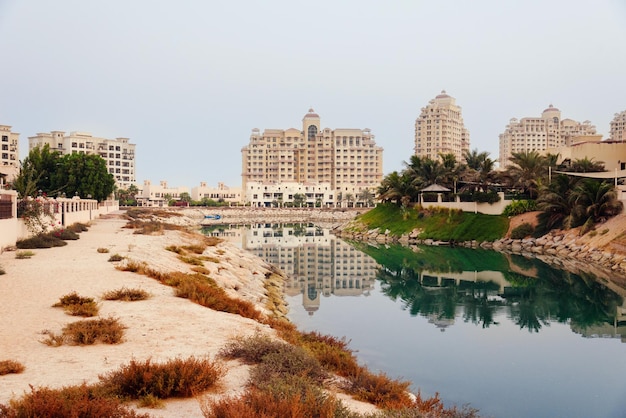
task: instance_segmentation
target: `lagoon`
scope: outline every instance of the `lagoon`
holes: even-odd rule
[[[552,268],[536,260],[489,251],[458,248],[385,246],[381,247],[346,243],[312,224],[256,224],[238,228],[215,229],[206,233],[229,235],[242,246],[289,273],[291,280],[286,287],[291,319],[300,329],[346,337],[361,362],[374,371],[382,371],[393,377],[411,381],[413,390],[429,396],[439,393],[446,405],[469,405],[479,409],[482,416],[505,417],[625,417],[626,410],[626,291],[609,287],[588,275],[581,276]]]

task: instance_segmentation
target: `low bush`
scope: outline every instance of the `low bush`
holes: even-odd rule
[[[191,270],[197,273],[208,275],[210,274],[210,270],[207,269],[207,268],[200,266],[195,266],[191,268]]]
[[[32,257],[35,253],[31,251],[17,251],[15,255],[15,258],[18,259],[28,259]]]
[[[60,301],[51,306],[63,308],[66,313],[73,316],[92,317],[97,315],[99,310],[97,304],[93,298],[83,297],[79,296],[75,291],[60,298]]]
[[[178,258],[182,261],[188,264],[190,264],[196,266],[203,266],[204,264],[202,260],[200,258],[193,256],[179,255]]]
[[[116,254],[111,255],[108,260],[110,262],[118,262],[123,260],[125,258],[119,254],[116,253]]]
[[[143,300],[148,299],[149,295],[145,290],[139,289],[130,289],[125,287],[120,289],[110,291],[103,294],[103,299],[108,300],[134,301]]]
[[[19,249],[34,249],[47,248],[58,247],[67,245],[67,242],[57,237],[46,234],[41,234],[22,240],[16,242],[16,247]]]
[[[171,245],[164,248],[168,251],[174,252],[178,254],[180,254],[184,252],[182,248],[178,246],[174,245]]]
[[[6,274],[6,273],[5,269],[1,266],[0,267],[0,275],[2,275]]]
[[[534,230],[534,227],[529,223],[523,223],[518,226],[512,229],[511,234],[511,238],[514,239],[522,239],[529,236],[533,234]]]
[[[105,417],[128,418],[150,418],[148,414],[139,414],[121,403],[120,399],[112,397],[105,397],[100,394],[97,386],[83,385],[66,387],[60,389],[38,388],[31,386],[31,392],[26,394],[20,400],[13,400],[7,405],[0,404],[0,417],[12,418],[31,417],[50,417],[54,418],[71,417]]]
[[[354,375],[349,377],[343,388],[360,400],[371,403],[383,409],[398,409],[412,406],[413,402],[408,391],[411,382],[392,379],[383,373],[375,374],[363,367]]]
[[[207,246],[206,245],[194,244],[195,245],[191,245],[183,246],[183,249],[199,255],[202,254],[205,250]]]
[[[109,250],[110,249],[101,247],[97,249],[97,252],[100,253],[109,253]]]
[[[67,228],[66,229],[72,232],[77,233],[88,231],[88,227],[86,224],[80,223],[74,223],[74,224],[67,226]]]
[[[352,413],[335,397],[326,393],[320,387],[300,378],[290,377],[283,379],[276,379],[261,388],[254,387],[248,388],[244,394],[240,396],[214,400],[205,400],[201,402],[201,408],[204,418],[275,417],[308,417],[331,418],[351,418],[361,417],[361,415]]]
[[[77,240],[79,239],[79,235],[75,232],[69,229],[61,229],[63,230],[54,231],[52,234],[56,237],[63,240]]]
[[[514,216],[522,214],[527,212],[536,211],[537,209],[537,205],[535,200],[514,200],[509,204],[505,207],[502,214],[505,216]]]
[[[16,361],[10,360],[0,360],[0,376],[8,374],[18,374],[24,372],[25,368],[22,364]]]
[[[134,360],[117,370],[100,377],[105,392],[121,397],[136,399],[152,396],[161,399],[173,397],[190,397],[214,387],[220,378],[225,374],[225,370],[220,363],[211,361],[207,358],[199,358],[191,357],[187,359],[176,358],[162,364],[154,363],[149,359],[142,362]]]
[[[122,341],[125,327],[115,318],[103,318],[105,319],[86,320],[70,323],[63,328],[61,336],[50,332],[45,332],[48,336],[44,343],[51,346],[59,346],[63,344],[78,345],[91,345],[99,342],[107,344],[117,344]]]

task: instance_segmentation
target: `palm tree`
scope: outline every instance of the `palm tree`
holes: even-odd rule
[[[599,181],[592,179],[583,179],[577,186],[571,194],[575,200],[577,213],[589,219],[593,222],[598,222],[602,221],[606,218],[619,214],[623,208],[622,202],[617,199],[617,194],[613,184],[605,181]]]
[[[537,202],[538,209],[543,212],[539,217],[539,231],[547,231],[556,228],[569,228],[574,226],[575,217],[573,213],[575,202],[571,195],[573,191],[580,179],[576,177],[560,174],[554,179],[552,183],[541,188]]]
[[[378,189],[379,199],[383,202],[394,202],[399,206],[407,202],[413,201],[417,194],[417,190],[413,185],[412,177],[405,171],[401,175],[396,171],[389,174],[383,179]]]
[[[509,160],[513,163],[506,168],[513,187],[519,187],[529,194],[530,198],[535,198],[537,194],[540,185],[546,183],[545,178],[548,171],[548,167],[546,158],[540,155],[538,151],[525,151],[513,153]]]
[[[592,158],[584,157],[586,158],[578,159],[574,160],[566,171],[575,172],[580,172],[584,173],[589,172],[602,172],[606,171],[605,167],[603,162],[597,162]]]
[[[466,163],[462,175],[462,181],[466,183],[465,190],[486,190],[489,184],[494,181],[495,174],[494,169],[496,160],[492,160],[489,156],[489,152],[480,152],[476,149],[464,152],[464,156]]]

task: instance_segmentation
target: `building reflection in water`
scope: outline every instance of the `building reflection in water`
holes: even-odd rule
[[[310,315],[319,309],[321,296],[368,296],[374,284],[378,265],[372,258],[330,234],[329,230],[318,227],[313,224],[256,224],[246,226],[242,238],[242,247],[281,269],[290,279],[285,285],[285,293],[290,296],[302,295],[303,306]]]

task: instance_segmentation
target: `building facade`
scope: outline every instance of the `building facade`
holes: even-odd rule
[[[582,137],[593,140],[597,140],[596,128],[589,121],[579,122],[569,119],[562,119],[560,110],[551,105],[542,112],[541,117],[525,117],[521,119],[512,118],[503,133],[499,135],[499,161],[501,167],[505,167],[513,153],[533,151],[542,151],[571,145],[577,142]]]
[[[613,120],[610,123],[610,140],[615,141],[622,141],[622,142],[626,141],[626,111],[622,111],[621,113],[616,113]]]
[[[51,151],[57,151],[64,155],[73,153],[92,154],[96,154],[101,156],[105,160],[109,173],[113,175],[119,188],[126,189],[131,185],[136,184],[135,165],[135,149],[136,145],[130,143],[128,138],[122,138],[110,139],[94,137],[91,134],[82,132],[72,132],[68,134],[62,131],[53,131],[49,133],[39,133],[33,137],[29,137],[29,150],[35,147],[42,147],[48,143]]]
[[[259,129],[253,129],[249,144],[242,148],[242,188],[247,197],[249,188],[261,185],[277,185],[283,183],[318,185],[322,187],[329,187],[332,192],[332,199],[347,188],[368,188],[375,190],[379,186],[383,176],[382,156],[383,148],[376,145],[374,137],[369,129],[338,129],[322,128],[319,115],[311,108],[302,121],[302,129],[266,129],[261,133]]]
[[[415,123],[415,155],[422,157],[428,157],[434,160],[438,159],[440,154],[453,154],[459,162],[464,161],[464,153],[469,151],[470,145],[469,131],[465,127],[460,106],[456,105],[455,99],[447,94],[444,90],[432,100],[423,108]]]
[[[189,189],[186,187],[169,187],[167,181],[160,181],[159,184],[152,184],[150,180],[144,180],[144,183],[140,193],[136,195],[137,205],[144,207],[164,207],[168,206],[170,200],[179,201],[182,193],[189,193]]]
[[[191,200],[200,201],[205,198],[213,200],[217,202],[226,202],[238,204],[242,201],[242,192],[241,188],[233,188],[229,187],[222,182],[218,182],[217,187],[208,187],[206,182],[200,182],[200,186],[191,188]]]
[[[11,126],[5,125],[0,125],[0,178],[1,176],[0,183],[5,181],[10,182],[18,173],[20,164],[19,159],[19,133],[11,132]]]

